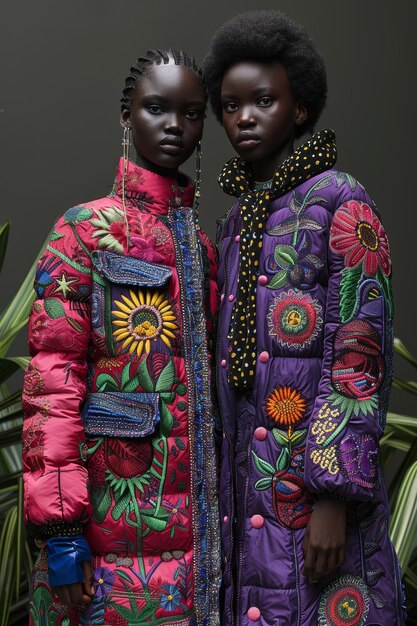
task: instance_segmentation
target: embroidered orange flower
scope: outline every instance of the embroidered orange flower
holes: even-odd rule
[[[299,392],[289,387],[280,387],[273,390],[271,394],[267,397],[265,405],[265,411],[267,415],[272,421],[281,426],[292,427],[300,422],[306,410],[306,402]]]

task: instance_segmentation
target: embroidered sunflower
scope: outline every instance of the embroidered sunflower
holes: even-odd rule
[[[273,390],[271,394],[267,398],[265,404],[265,412],[269,419],[281,426],[285,426],[292,430],[293,426],[300,422],[306,410],[306,402],[299,392],[289,387],[280,387]]]
[[[150,353],[151,341],[162,340],[168,348],[171,348],[171,343],[175,336],[175,332],[178,328],[176,316],[169,301],[163,293],[146,290],[140,290],[136,292],[129,290],[129,298],[122,294],[122,301],[115,300],[116,309],[111,312],[115,318],[112,323],[118,329],[113,332],[116,342],[122,342],[122,350],[129,349],[130,354],[136,352],[139,357],[143,352]]]

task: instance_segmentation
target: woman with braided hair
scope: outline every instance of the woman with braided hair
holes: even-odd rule
[[[401,583],[397,560],[388,536],[388,504],[382,473],[378,462],[379,440],[383,432],[392,375],[392,302],[390,284],[391,265],[388,241],[377,209],[362,185],[349,174],[335,170],[336,150],[334,132],[328,129],[312,134],[325,103],[327,89],[325,64],[305,29],[274,10],[243,13],[225,23],[214,36],[203,68],[213,108],[238,156],[226,164],[219,178],[222,189],[238,199],[219,226],[219,289],[221,293],[217,354],[217,378],[223,429],[220,501],[224,563],[224,626],[402,626]],[[311,132],[311,137],[295,150],[293,140]]]
[[[131,68],[122,97],[123,152],[110,195],[69,208],[55,225],[51,238],[39,263],[35,281],[36,295],[29,326],[29,343],[32,359],[25,374],[23,446],[26,518],[41,550],[34,570],[30,617],[33,626],[167,624],[209,626],[218,624],[219,542],[213,413],[210,396],[208,340],[216,307],[215,258],[212,244],[199,228],[193,184],[177,169],[197,148],[203,130],[206,102],[200,71],[193,59],[181,51],[150,51]],[[131,140],[136,154],[128,158]]]

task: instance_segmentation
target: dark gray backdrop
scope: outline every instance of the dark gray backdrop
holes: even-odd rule
[[[21,282],[57,216],[72,205],[104,195],[109,191],[120,150],[119,101],[125,76],[138,55],[149,47],[182,47],[201,60],[214,30],[228,17],[251,8],[276,8],[284,11],[307,27],[325,58],[329,77],[329,103],[320,125],[335,128],[339,151],[338,167],[350,171],[367,187],[379,206],[392,244],[396,306],[396,333],[417,353],[415,278],[416,268],[416,210],[414,197],[416,128],[415,119],[415,61],[416,57],[415,10],[414,1],[370,0],[285,0],[260,4],[246,0],[211,1],[75,0],[68,2],[52,0],[3,1],[0,11],[0,87],[1,165],[0,220],[11,219],[12,229],[7,260],[1,277],[0,311]],[[213,237],[215,220],[231,202],[217,187],[215,178],[224,160],[233,155],[218,124],[211,115],[207,119],[204,143],[202,224]],[[416,412],[413,398],[395,393],[390,409]],[[25,352],[24,337],[15,343],[14,353]]]

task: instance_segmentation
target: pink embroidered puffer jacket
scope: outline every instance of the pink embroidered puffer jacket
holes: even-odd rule
[[[122,160],[110,196],[69,209],[58,221],[38,268],[35,284],[37,295],[30,320],[29,343],[32,360],[26,372],[23,399],[25,418],[23,438],[25,508],[28,525],[39,538],[85,533],[94,557],[96,595],[84,613],[58,605],[48,584],[46,556],[43,549],[35,569],[31,617],[33,624],[40,623],[42,613],[47,622],[65,626],[84,624],[218,624],[217,601],[219,574],[217,495],[213,411],[210,398],[208,336],[217,304],[215,254],[212,244],[197,226],[192,208],[194,188],[129,164],[125,187],[125,212],[121,195]]]

